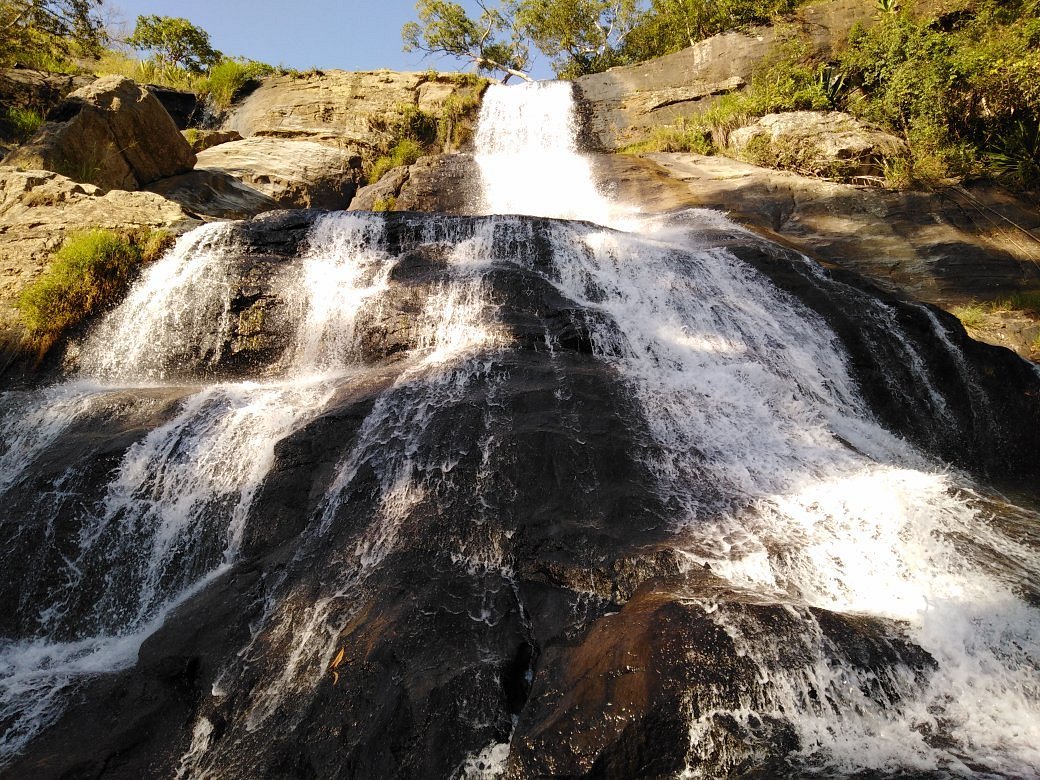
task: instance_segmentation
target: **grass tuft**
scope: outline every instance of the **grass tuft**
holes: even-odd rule
[[[21,321],[26,329],[29,340],[41,358],[61,336],[93,315],[113,305],[124,296],[142,264],[156,260],[169,246],[173,239],[163,231],[140,229],[123,232],[100,229],[91,229],[70,234],[40,277],[22,292],[17,303]]]

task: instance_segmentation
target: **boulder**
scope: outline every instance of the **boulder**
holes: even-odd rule
[[[453,214],[473,213],[476,209],[479,190],[479,172],[471,154],[460,153],[423,156],[411,166],[403,166],[390,170],[377,182],[360,189],[350,204],[349,210],[391,210],[437,212]]]
[[[269,197],[283,208],[309,208],[344,209],[350,203],[363,177],[361,156],[349,151],[316,142],[276,138],[255,137],[214,146],[199,153],[197,168],[229,175]]]
[[[97,80],[73,93],[49,114],[48,121],[28,143],[8,154],[2,163],[15,167],[56,171],[80,182],[94,184],[106,190],[137,190],[144,184],[190,170],[195,162],[195,156],[170,116],[155,97],[143,86],[120,76],[109,76]]]
[[[909,150],[902,139],[841,112],[795,111],[765,115],[752,123],[731,132],[727,141],[730,151],[740,158],[762,165],[843,180],[883,175],[888,163],[909,154]]]
[[[609,151],[646,139],[655,128],[674,124],[678,119],[692,116],[709,108],[715,97],[744,87],[757,69],[775,55],[779,45],[795,36],[807,42],[813,55],[825,57],[845,38],[855,24],[871,24],[877,16],[873,4],[852,0],[828,0],[798,8],[792,25],[760,27],[743,32],[722,33],[675,53],[635,65],[612,68],[605,72],[583,76],[575,81],[587,108],[589,140],[592,145]]]
[[[444,74],[398,72],[386,70],[370,72],[352,72],[329,70],[302,74],[269,77],[237,106],[225,123],[224,128],[238,131],[243,137],[268,136],[314,141],[361,150],[376,148],[385,141],[385,118],[404,106],[414,106],[435,114],[453,94],[478,92],[482,86],[462,77]]]
[[[68,232],[81,229],[98,228],[121,229],[139,227],[158,228],[179,232],[197,224],[176,204],[153,193],[114,191],[105,194],[95,186],[78,183],[50,171],[23,171],[0,166],[0,354],[0,370],[8,363],[21,335],[15,303],[22,290],[42,272]]]
[[[25,68],[0,69],[0,105],[9,108],[31,109],[44,115],[65,98],[68,94],[93,82],[96,77],[89,75],[72,75],[51,73]]]
[[[209,130],[192,128],[181,132],[194,152],[198,153],[214,146],[229,142],[242,140],[242,136],[237,131],[231,130]]]
[[[225,172],[213,170],[199,169],[151,183],[146,189],[180,205],[186,210],[197,216],[219,219],[244,219],[260,213],[281,208],[274,199]]]
[[[638,157],[630,155],[595,155],[595,170],[601,181],[608,182],[617,198],[657,212],[692,207],[717,208],[748,228],[823,262],[861,273],[888,291],[898,291],[947,309],[976,300],[995,300],[1018,291],[1040,287],[1040,214],[1033,205],[999,187],[982,183],[948,187],[930,191],[902,191],[832,182],[791,172],[774,170],[723,157],[676,153],[658,153]],[[1009,347],[1028,358],[1034,333],[1028,323],[975,333],[983,340]]]

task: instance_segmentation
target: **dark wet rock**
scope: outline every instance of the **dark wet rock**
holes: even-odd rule
[[[10,767],[13,776],[172,776],[194,743],[203,768],[223,778],[448,778],[508,742],[505,777],[668,778],[688,767],[710,777],[802,777],[810,768],[786,763],[799,738],[774,705],[781,699],[769,672],[806,681],[802,705],[825,716],[840,691],[815,678],[820,657],[849,673],[868,700],[892,704],[926,686],[936,663],[891,620],[834,613],[770,594],[744,592],[676,554],[672,510],[650,472],[654,444],[639,406],[610,363],[592,354],[589,323],[597,316],[562,295],[546,280],[552,220],[524,219],[525,234],[503,230],[489,239],[519,254],[519,263],[493,262],[484,282],[495,305],[496,340],[423,382],[409,329],[391,326],[416,317],[415,305],[450,272],[445,241],[471,235],[482,219],[387,214],[381,245],[399,259],[385,294],[361,329],[366,363],[342,378],[322,413],[276,444],[275,462],[248,512],[239,561],[178,608],[142,647],[136,666],[83,684],[67,712]],[[1035,453],[1040,378],[1007,351],[971,343],[940,314],[941,336],[924,308],[881,295],[848,274],[825,275],[799,258],[764,248],[753,238],[733,237],[732,249],[835,326],[877,416],[939,453],[949,439],[975,437],[984,470],[1004,468],[1001,451]],[[244,313],[265,299],[272,315],[284,304],[268,294],[288,259],[307,249],[307,231],[321,211],[268,213],[236,226],[234,300]],[[1011,396],[996,413],[1018,415],[1009,425],[989,427],[967,413],[944,419],[920,380],[907,379],[897,331],[878,311],[888,311],[915,344],[933,384],[974,414],[980,399],[952,386],[972,378],[989,405]],[[61,462],[96,459],[98,473],[141,434],[131,413],[119,429],[99,420],[95,440],[70,438]],[[1036,493],[1036,458],[1015,474]],[[297,663],[297,685],[278,694],[290,663]],[[281,357],[246,348],[261,367]],[[924,434],[941,425],[950,427],[936,440]]]

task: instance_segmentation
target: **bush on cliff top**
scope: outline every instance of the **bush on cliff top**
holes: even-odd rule
[[[17,305],[30,341],[41,357],[65,333],[92,315],[109,307],[123,297],[141,266],[159,257],[170,244],[171,238],[164,232],[145,229],[121,232],[101,229],[93,229],[70,234],[40,277],[22,292]]]

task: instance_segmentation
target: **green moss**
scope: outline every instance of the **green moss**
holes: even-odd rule
[[[393,211],[396,206],[396,197],[392,196],[385,198],[380,198],[375,201],[372,210],[375,212],[382,212]]]
[[[158,257],[172,240],[165,232],[142,229],[118,233],[110,230],[94,229],[77,232],[68,236],[42,275],[22,292],[17,303],[21,321],[26,329],[30,341],[41,356],[64,334],[92,315],[109,307],[122,298],[142,264]]]

